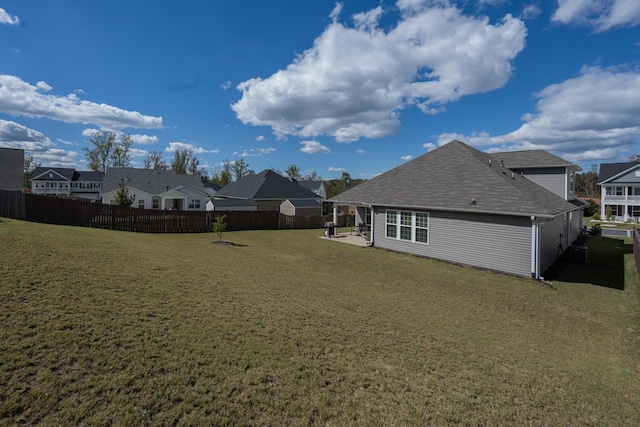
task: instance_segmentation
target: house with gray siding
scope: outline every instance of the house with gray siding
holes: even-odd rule
[[[329,199],[333,203],[335,216],[338,205],[357,205],[356,223],[371,223],[371,245],[378,247],[538,279],[543,278],[543,274],[579,235],[582,218],[580,205],[567,200],[571,193],[547,188],[529,177],[543,175],[544,163],[537,170],[534,159],[529,163],[515,163],[522,168],[512,169],[508,167],[510,155],[484,153],[459,141],[453,141]],[[576,168],[565,163],[564,168]],[[547,165],[551,169],[556,165]]]
[[[6,148],[0,147],[0,190],[19,191],[23,191],[24,187],[24,149]]]
[[[525,176],[530,180],[549,190],[568,201],[578,200],[575,191],[575,174],[583,169],[582,168],[568,161],[543,150],[527,150],[523,151],[502,152],[490,154],[492,157],[504,164],[504,166],[517,173]]]

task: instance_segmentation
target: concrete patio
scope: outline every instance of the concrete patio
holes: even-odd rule
[[[358,234],[355,231],[351,232],[348,231],[344,232],[339,232],[334,236],[328,237],[324,235],[319,237],[322,239],[345,243],[357,246],[364,247],[370,246],[370,241],[364,235]]]

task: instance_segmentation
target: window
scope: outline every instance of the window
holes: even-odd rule
[[[201,204],[199,203],[201,202],[200,199],[189,199],[189,209],[200,209]]]
[[[415,241],[421,243],[428,244],[428,235],[429,215],[426,213],[421,213],[417,212],[415,215],[415,231],[416,229],[415,237]]]
[[[429,214],[424,212],[387,210],[386,213],[386,237],[389,238],[419,243],[428,244]]]
[[[138,208],[143,209],[145,208],[145,200],[143,199],[139,199],[138,202]]]
[[[412,241],[412,212],[400,211],[400,239],[405,240]]]
[[[624,195],[624,187],[615,187],[615,195],[621,196],[619,195]]]
[[[632,209],[632,216],[635,217],[640,217],[640,206],[633,206]]]
[[[157,197],[153,197],[152,202],[152,208],[155,209],[159,209],[159,198]]]
[[[397,217],[398,211],[386,211],[386,238],[397,238],[397,224],[398,220]]]

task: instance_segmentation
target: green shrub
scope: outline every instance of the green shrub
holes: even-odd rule
[[[592,226],[590,234],[594,236],[598,236],[602,234],[602,230],[600,225],[598,224],[594,224],[596,225]]]
[[[600,214],[599,213],[595,213],[592,217],[594,221],[595,220],[597,221],[601,220]]]

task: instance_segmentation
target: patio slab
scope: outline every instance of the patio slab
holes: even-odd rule
[[[321,239],[329,240],[338,242],[345,243],[357,246],[364,247],[370,246],[370,242],[361,235],[355,233],[343,232],[344,233],[339,233],[335,236],[330,237],[324,236],[320,236]]]

